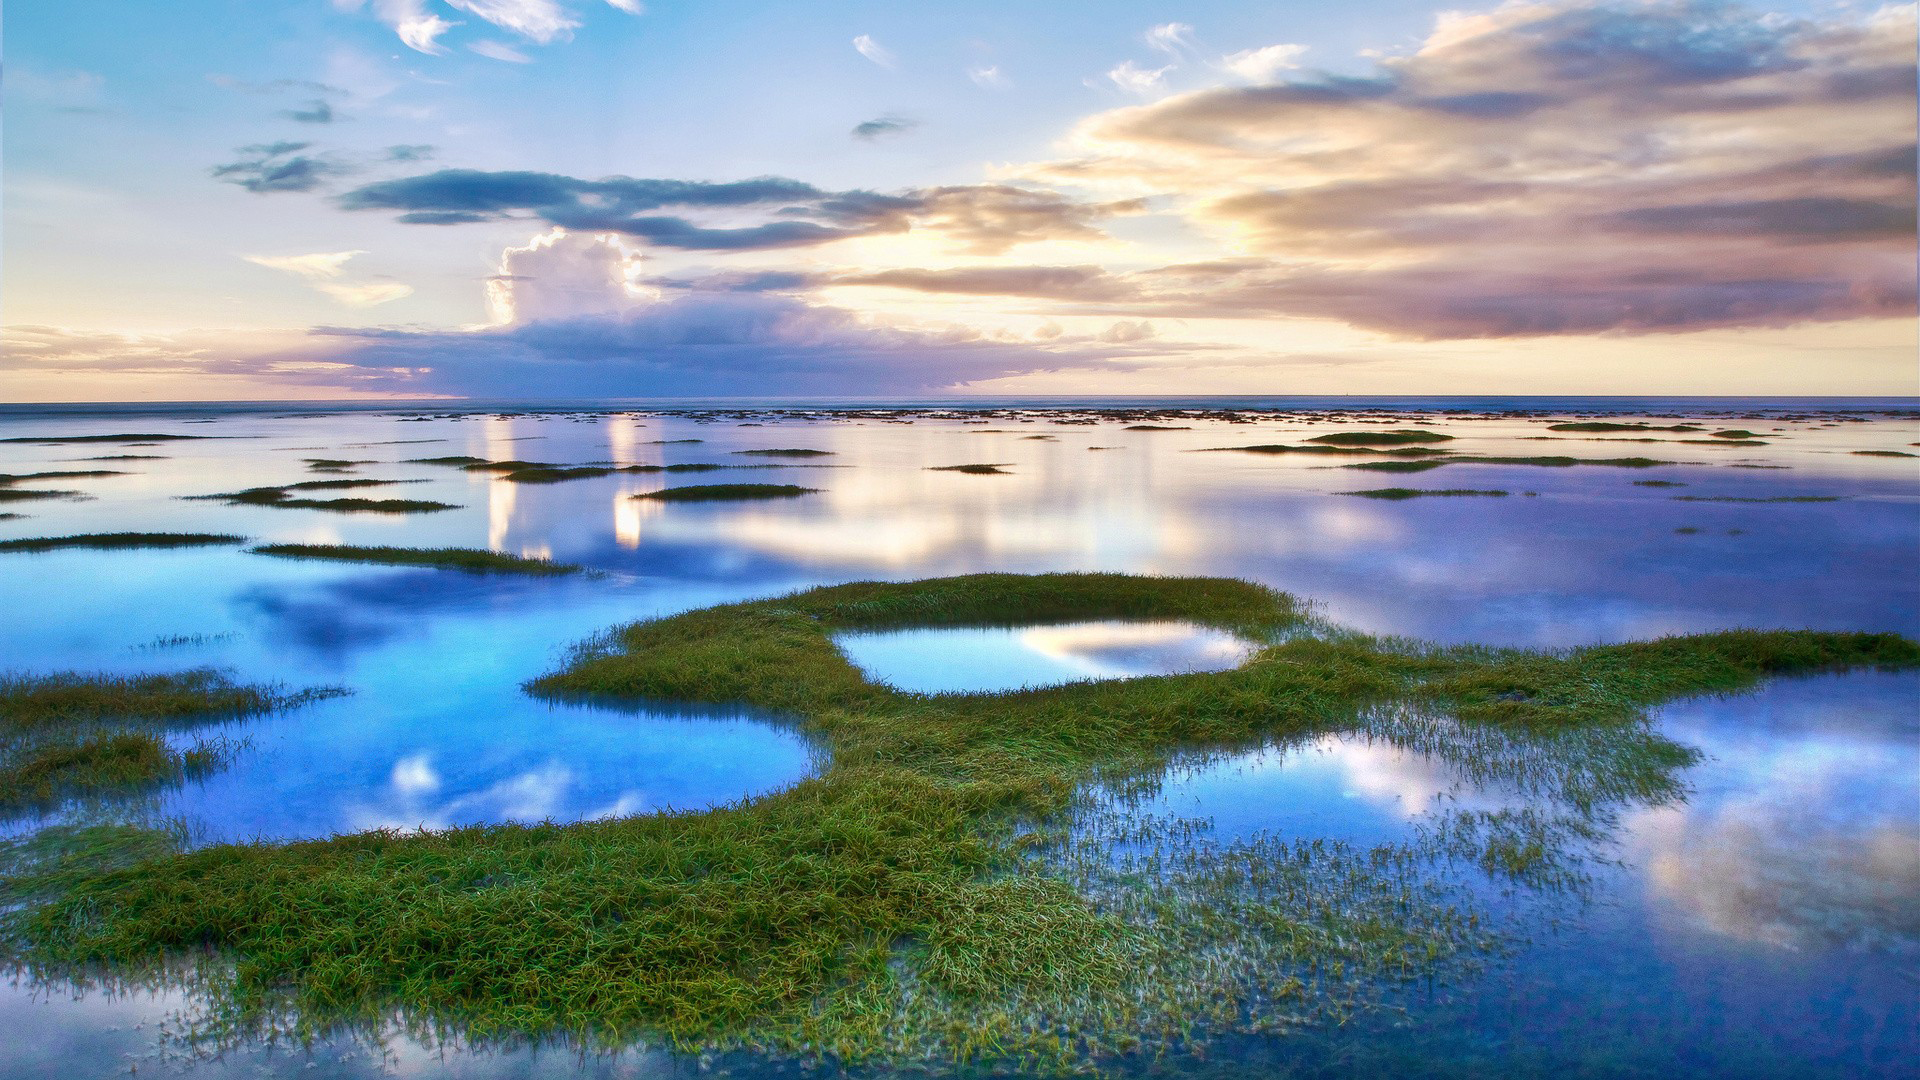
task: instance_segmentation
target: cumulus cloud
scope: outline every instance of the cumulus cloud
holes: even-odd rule
[[[513,219],[532,220],[574,231],[619,233],[664,248],[712,251],[744,251],[815,246],[840,240],[929,228],[967,251],[994,254],[1020,243],[1048,239],[1096,239],[1099,219],[1143,210],[1141,200],[1082,202],[1055,193],[1008,185],[964,185],[917,189],[893,195],[864,191],[829,191],[781,176],[719,182],[611,177],[594,180],[527,171],[444,170],[365,185],[339,197],[344,209],[397,211],[403,223],[446,225]],[[701,213],[707,220],[658,213],[666,208]]]
[[[909,118],[896,116],[884,116],[860,123],[852,129],[851,136],[866,141],[873,141],[886,137],[904,134],[918,126],[918,121]]]
[[[852,39],[853,48],[861,55],[879,66],[891,69],[895,67],[897,62],[893,53],[868,35],[862,34]]]
[[[1212,88],[1091,117],[1073,135],[1081,155],[1016,172],[1036,180],[1166,194],[1192,223],[1251,261],[1133,279],[1171,308],[1195,313],[1321,315],[1418,338],[1683,330],[1909,314],[1914,310],[1914,24],[1912,7],[1828,20],[1760,19],[1737,7],[1677,0],[1592,4],[1555,1],[1443,17],[1422,47],[1363,76],[1309,75],[1263,85]]]
[[[312,147],[312,143],[284,141],[267,144],[257,144],[236,148],[239,160],[213,167],[211,173],[216,178],[245,188],[257,194],[314,191],[330,177],[346,171],[341,165],[322,158],[300,153]]]
[[[489,308],[494,322],[501,325],[625,310],[651,294],[639,285],[643,257],[612,235],[576,233],[555,229],[520,246],[504,250],[497,273],[486,282]]]

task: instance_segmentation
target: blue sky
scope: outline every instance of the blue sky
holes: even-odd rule
[[[542,0],[192,0],[160,4],[19,0],[5,10],[4,318],[11,332],[0,392],[13,399],[511,394],[985,392],[1913,392],[1913,7],[1554,2],[1447,11],[1426,3],[779,4]],[[742,181],[791,180],[776,196],[746,198]]]

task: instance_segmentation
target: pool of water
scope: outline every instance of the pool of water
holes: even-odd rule
[[[1421,639],[1553,647],[1745,626],[1920,632],[1920,462],[1857,454],[1920,442],[1912,419],[1835,423],[1786,411],[1736,422],[1768,440],[1761,448],[1611,442],[1546,431],[1544,418],[1419,416],[1467,455],[1649,456],[1673,463],[1644,469],[1465,464],[1410,475],[1344,469],[1349,459],[1210,451],[1389,424],[1274,414],[1246,424],[1195,418],[1187,431],[1129,432],[1122,421],[1057,426],[1041,415],[887,423],[855,417],[720,419],[653,415],[416,417],[391,414],[0,418],[0,438],[133,430],[215,436],[148,446],[0,443],[0,473],[107,468],[126,475],[18,484],[81,494],[1,505],[0,538],[134,530],[234,531],[260,541],[476,547],[586,564],[597,577],[529,579],[272,559],[235,548],[0,555],[0,664],[9,670],[168,671],[211,664],[250,681],[343,686],[353,694],[218,730],[244,744],[224,771],[133,803],[76,805],[0,823],[12,835],[60,821],[176,820],[197,843],[504,821],[566,820],[704,806],[781,789],[820,767],[819,750],[778,715],[544,703],[518,689],[598,631],[637,619],[836,582],[970,573],[1087,570],[1240,576],[1300,596],[1328,623]],[[1237,1044],[1209,1059],[1138,1064],[1137,1071],[1328,1075],[1908,1075],[1920,1052],[1920,789],[1920,687],[1911,676],[1863,674],[1771,683],[1749,696],[1672,703],[1653,717],[1657,731],[1702,753],[1677,798],[1613,804],[1581,897],[1536,908],[1466,875],[1476,900],[1512,919],[1522,944],[1478,975],[1437,986],[1339,1030]],[[1526,778],[1489,777],[1421,741],[1330,736],[1187,758],[1128,800],[1129,812],[1199,820],[1223,840],[1269,833],[1371,844],[1407,838],[1446,813],[1539,800]],[[62,1076],[178,1067],[192,1075],[643,1076],[698,1068],[681,1058],[639,1049],[584,1058],[561,1047],[479,1050],[397,1034],[382,1044],[324,1039],[310,1051],[241,1046],[217,1061],[169,1061],[168,1018],[194,1003],[179,990],[41,988],[24,979],[0,994],[8,1074]],[[1247,645],[1193,626],[1100,623],[845,636],[839,645],[875,678],[926,693],[1232,667]],[[408,460],[457,454],[563,463],[753,463],[740,451],[792,445],[832,455],[722,477],[805,484],[821,493],[774,503],[661,504],[630,495],[713,475],[624,474],[538,486]],[[180,497],[316,478],[305,458],[365,460],[348,475],[409,481],[349,494],[435,499],[458,509],[402,518],[228,505]],[[1378,500],[1340,493],[1378,487],[1505,489],[1509,495]],[[932,470],[972,462],[1009,462],[1002,476]],[[721,1058],[715,1070],[780,1072],[781,1064]]]
[[[905,691],[924,694],[999,692],[1093,680],[1223,670],[1239,665],[1257,646],[1230,634],[1190,623],[1105,620],[1040,626],[937,628],[836,635],[835,644],[870,678]]]

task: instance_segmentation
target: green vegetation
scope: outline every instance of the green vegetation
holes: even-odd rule
[[[1365,462],[1346,465],[1342,468],[1395,472],[1413,472],[1448,465],[1472,464],[1507,465],[1547,467],[1598,466],[1629,468],[1644,468],[1676,464],[1675,462],[1637,457],[1596,459],[1559,456],[1542,456],[1520,457],[1451,455],[1440,459],[1409,462]]]
[[[1823,503],[1841,501],[1842,496],[1782,496],[1760,497],[1678,495],[1669,497],[1676,501],[1691,502],[1746,503]]]
[[[326,490],[375,486],[415,482],[356,478],[343,480],[311,481],[272,487],[257,487],[234,492],[182,497],[187,499],[224,501],[229,505],[250,505],[289,509],[314,509],[353,513],[359,512],[401,514],[434,512],[458,508],[454,504],[425,500],[346,498],[318,499],[295,497],[292,492],[300,490]]]
[[[683,502],[700,501],[720,501],[787,498],[816,493],[819,489],[783,484],[738,483],[732,484],[688,485],[632,495],[634,499]]]
[[[1770,445],[1765,440],[1751,439],[1719,438],[1709,438],[1711,439],[1671,440],[1679,444],[1730,447],[1745,447]]]
[[[70,490],[38,489],[27,489],[0,487],[0,502],[30,501],[70,497],[81,495],[80,491]]]
[[[971,463],[959,465],[929,467],[928,471],[949,471],[975,475],[1006,474],[1009,463]]]
[[[1427,496],[1508,496],[1510,492],[1502,490],[1452,489],[1415,489],[1398,487],[1337,492],[1335,494],[1390,500],[1401,500]]]
[[[1599,432],[1650,431],[1685,432],[1697,432],[1705,430],[1697,425],[1685,424],[1666,426],[1657,426],[1641,422],[1572,422],[1549,425],[1547,431]]]
[[[1641,480],[1632,482],[1634,486],[1661,488],[1683,487],[1687,485],[1681,481],[1657,480]]]
[[[1443,462],[1435,460],[1409,461],[1405,460],[1388,460],[1386,461],[1371,461],[1342,466],[1343,468],[1362,469],[1370,471],[1400,473],[1416,473],[1438,468]]]
[[[210,668],[170,674],[122,676],[63,673],[33,676],[0,674],[0,815],[49,805],[65,798],[140,790],[219,769],[237,748],[229,739],[201,740],[180,751],[161,738],[168,729],[195,727],[267,713],[344,692],[336,689],[318,688],[289,694],[272,687],[238,684]]]
[[[156,460],[170,460],[166,455],[119,454],[117,455],[106,455],[77,459],[85,461],[133,461]]]
[[[1427,443],[1453,440],[1453,436],[1416,429],[1398,429],[1390,432],[1349,432],[1329,434],[1308,439],[1310,443],[1353,446],[1366,446],[1399,445],[1418,443]]]
[[[347,471],[360,465],[381,463],[373,460],[358,460],[319,458],[302,459],[309,467],[310,471],[321,472],[336,472]]]
[[[1912,458],[1919,456],[1909,452],[1890,450],[1857,450],[1850,453],[1857,456],[1870,456]]]
[[[11,512],[0,512],[0,521],[15,520],[25,519],[28,515],[24,515]]]
[[[1192,427],[1180,426],[1170,426],[1147,424],[1126,425],[1122,430],[1133,431],[1179,431],[1192,430]]]
[[[147,548],[171,548],[225,545],[245,542],[246,537],[228,534],[123,532],[100,534],[83,534],[58,537],[36,537],[0,541],[0,552],[41,552],[73,548],[101,550]]]
[[[824,456],[831,456],[833,452],[815,449],[799,448],[776,448],[736,451],[734,453],[744,455],[778,457],[793,457],[800,458]]]
[[[130,475],[122,471],[106,470],[69,470],[65,471],[48,471],[20,474],[0,474],[0,486],[11,486],[23,481],[33,481],[57,479],[106,477],[114,476]]]
[[[318,559],[389,565],[446,567],[475,573],[513,573],[535,575],[561,575],[582,571],[579,565],[556,563],[546,559],[521,557],[483,550],[456,548],[423,549],[398,547],[302,544],[270,544],[249,549],[250,553],[293,558]]]
[[[17,443],[42,445],[69,444],[178,441],[204,439],[208,436],[138,433],[101,435],[18,437],[0,439],[0,443],[11,444]]]
[[[1203,452],[1238,452],[1264,454],[1283,454],[1296,453],[1355,456],[1364,455],[1385,455],[1397,457],[1429,457],[1452,453],[1446,449],[1425,447],[1402,447],[1383,450],[1367,447],[1324,445],[1259,444],[1250,446],[1206,448]]]
[[[1713,437],[1719,439],[1746,440],[1757,439],[1757,433],[1743,429],[1727,429],[1710,433]]]
[[[1369,980],[1418,980],[1488,944],[1487,926],[1432,870],[1458,860],[1526,888],[1579,883],[1580,851],[1619,805],[1676,798],[1694,753],[1651,732],[1642,710],[1677,696],[1738,690],[1770,675],[1920,665],[1920,645],[1894,635],[1737,631],[1552,652],[1430,645],[1346,633],[1312,622],[1294,599],[1239,581],[1058,573],[843,585],[635,623],[581,646],[563,670],[529,684],[537,695],[741,705],[782,712],[832,751],[821,772],[784,792],[707,811],[559,824],[372,833],[291,844],[231,844],[119,865],[75,866],[5,925],[38,972],[122,970],[177,956],[202,967],[216,1030],[241,1033],[286,1022],[295,1036],[392,1015],[481,1037],[564,1031],[608,1041],[655,1037],[679,1048],[748,1047],[852,1063],[879,1058],[985,1059],[1024,1070],[1078,1067],[1107,1053],[1151,1049],[1235,1026],[1269,1030],[1352,1008]],[[1147,790],[1182,748],[1230,747],[1361,731],[1536,795],[1549,809],[1446,814],[1418,844],[1367,847],[1271,837],[1208,849],[1088,802],[1087,791]],[[1087,683],[1001,694],[914,695],[868,681],[833,644],[834,634],[934,625],[1026,625],[1091,619],[1187,620],[1269,644],[1234,671]]]

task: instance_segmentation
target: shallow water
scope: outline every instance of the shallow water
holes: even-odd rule
[[[0,826],[15,833],[55,820],[181,818],[197,842],[697,808],[781,788],[817,767],[816,750],[776,716],[550,705],[518,691],[595,631],[633,619],[841,581],[1000,571],[1098,570],[1243,576],[1315,601],[1320,617],[1366,631],[1447,640],[1551,647],[1748,625],[1920,633],[1920,461],[1854,452],[1908,449],[1920,436],[1913,420],[1725,419],[1769,440],[1759,448],[1546,433],[1543,419],[1413,417],[1466,454],[1658,457],[1677,464],[1641,469],[1464,464],[1404,475],[1338,467],[1361,458],[1187,452],[1286,441],[1384,422],[1166,420],[1192,430],[1143,432],[1014,416],[913,422],[532,416],[422,419],[356,414],[0,418],[0,437],[132,431],[218,436],[149,446],[0,444],[0,473],[110,467],[133,475],[18,484],[81,491],[87,498],[7,503],[0,538],[127,530],[240,532],[261,541],[482,547],[590,565],[601,577],[530,579],[275,559],[229,549],[0,555],[0,656],[9,670],[162,671],[212,663],[249,680],[348,686],[354,695],[221,730],[248,743],[225,771],[134,805],[81,806]],[[1772,683],[1751,696],[1675,703],[1656,714],[1658,730],[1705,753],[1685,802],[1623,808],[1586,900],[1533,918],[1526,945],[1479,977],[1414,996],[1398,1021],[1378,1016],[1338,1032],[1235,1047],[1244,1073],[1291,1066],[1311,1075],[1588,1069],[1595,1075],[1902,1075],[1920,1052],[1920,683],[1910,676],[1860,675]],[[1264,830],[1369,843],[1400,837],[1449,807],[1509,805],[1520,796],[1405,746],[1332,737],[1179,764],[1141,811],[1204,818],[1225,838]],[[1103,625],[854,635],[840,643],[856,663],[904,688],[936,692],[1215,668],[1240,655],[1225,636]],[[78,1075],[158,1065],[155,1024],[185,998],[15,991],[0,993],[11,1075]],[[191,1070],[207,1074],[655,1075],[690,1066],[636,1051],[581,1061],[560,1050],[436,1054],[403,1037],[382,1050],[331,1042],[312,1054],[248,1048]],[[179,496],[322,478],[303,458],[373,459],[346,475],[420,482],[336,493],[457,503],[444,513],[389,518],[180,500]],[[834,452],[796,466],[702,474],[625,474],[536,487],[403,459],[457,454],[566,463],[756,462],[737,451],[794,445]],[[776,503],[659,504],[627,498],[660,486],[724,480],[801,483],[822,493]],[[1502,489],[1511,495],[1379,501],[1334,493],[1378,487]],[[1692,502],[1673,497],[1835,497],[1835,502]],[[1007,476],[928,471],[970,462],[1007,462]],[[72,463],[107,454],[163,455],[159,460]],[[1215,1058],[1142,1069],[1219,1068]]]

